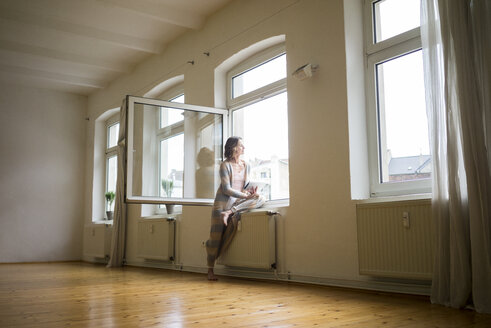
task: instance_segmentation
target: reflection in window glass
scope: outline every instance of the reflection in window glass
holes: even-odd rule
[[[420,0],[383,0],[373,3],[375,42],[380,42],[387,39],[420,26]]]
[[[107,144],[107,148],[111,148],[117,145],[119,134],[119,122],[108,127],[108,133]]]
[[[287,93],[285,92],[255,103],[237,110],[233,111],[233,134],[242,137],[246,148],[245,153],[243,158],[250,164],[251,170],[249,178],[252,182],[264,184],[265,188],[262,193],[268,200],[283,199],[289,198],[289,170],[288,135]],[[274,127],[271,125],[274,121]]]
[[[183,187],[184,165],[184,133],[176,136],[162,140],[160,143],[160,196],[165,197],[183,197]]]
[[[379,126],[379,145],[381,182],[393,182],[429,178],[431,173],[428,131],[425,100],[422,55],[421,50],[414,52],[376,65]]]
[[[251,69],[232,78],[232,83],[233,87],[232,94],[232,98],[236,98],[240,96],[260,88],[276,81],[286,78],[286,54],[283,54]]]

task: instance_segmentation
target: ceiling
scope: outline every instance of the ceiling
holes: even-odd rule
[[[101,89],[117,77],[132,70],[136,65],[150,56],[162,53],[168,43],[187,31],[201,28],[207,17],[223,7],[232,0],[0,0],[0,82],[17,83],[85,95]]]

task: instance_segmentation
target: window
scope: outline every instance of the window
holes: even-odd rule
[[[117,120],[119,119],[119,115],[115,115],[110,118],[106,123],[106,134],[105,165],[105,192],[116,192],[117,172],[117,146],[119,134],[119,123]],[[110,205],[106,200],[105,206],[107,211],[114,211],[114,201]]]
[[[127,96],[128,107],[127,154],[127,173],[126,200],[130,203],[153,204],[203,205],[211,203],[219,181],[217,165],[222,160],[223,132],[227,127],[228,110],[186,104],[156,99]],[[150,206],[142,206],[142,216],[146,216],[161,212],[163,206]]]
[[[378,196],[430,192],[431,158],[429,151],[429,142],[425,100],[422,53],[419,26],[420,0],[381,0],[377,1],[369,0],[366,4],[366,20],[367,94],[371,195]]]
[[[231,134],[242,137],[246,147],[244,159],[251,166],[250,180],[264,185],[264,196],[269,200],[289,199],[289,165],[288,142],[288,124],[286,78],[286,56],[284,46],[280,45],[266,50],[240,64],[228,73],[227,80],[229,84],[227,105],[231,113]]]
[[[184,161],[184,110],[174,108],[160,107],[160,114],[158,135],[159,145],[159,184],[160,188],[159,195],[162,197],[183,197],[183,183]],[[184,103],[184,94],[180,94],[168,100],[172,102]]]

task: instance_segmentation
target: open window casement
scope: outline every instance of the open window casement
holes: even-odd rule
[[[125,198],[127,203],[154,204],[207,205],[212,204],[215,192],[220,183],[218,167],[223,159],[222,151],[225,135],[228,130],[228,111],[223,109],[191,105],[154,99],[131,96],[127,96],[127,124],[125,133],[126,139],[126,179]]]

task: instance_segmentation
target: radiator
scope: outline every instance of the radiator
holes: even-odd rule
[[[137,249],[137,255],[138,257],[150,260],[156,260],[173,261],[175,258],[175,219],[163,219],[140,219],[138,222]]]
[[[416,279],[431,279],[433,264],[433,238],[430,200],[415,200],[388,203],[366,204],[357,204],[357,225],[359,270],[360,274],[376,276]]]
[[[243,213],[239,222],[237,232],[228,249],[219,258],[216,263],[232,267],[267,269],[276,268],[276,239],[275,216],[268,212],[262,211],[260,212],[253,212]]]
[[[104,224],[99,224],[95,225],[90,225],[85,227],[84,236],[84,255],[91,257],[98,258],[105,258],[109,256],[110,249],[111,245],[112,231],[112,226]]]

